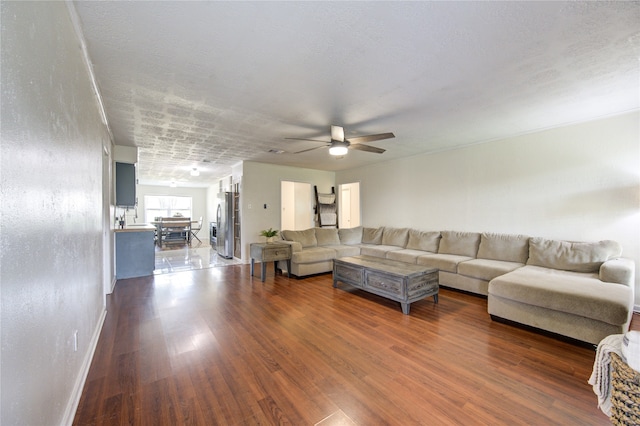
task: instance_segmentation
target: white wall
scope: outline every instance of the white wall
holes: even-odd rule
[[[279,230],[281,221],[280,212],[281,190],[281,181],[307,182],[312,185],[317,185],[320,192],[330,192],[331,187],[335,185],[335,173],[331,172],[261,163],[247,161],[243,163],[243,177],[241,197],[242,232],[243,254],[242,258],[245,263],[249,261],[249,244],[253,242],[264,242],[264,238],[259,235],[260,230],[271,228]],[[267,209],[262,208],[267,203]]]
[[[1,395],[0,424],[51,425],[70,423],[104,315],[102,212],[102,166],[103,146],[110,146],[109,134],[101,118],[81,49],[65,2],[1,2],[2,69],[1,157],[0,279],[1,293]],[[78,350],[74,352],[73,337],[78,330]]]
[[[600,120],[434,154],[417,156],[337,173],[337,183],[360,181],[363,224],[369,226],[413,227],[428,230],[491,231],[505,233],[518,233],[549,238],[584,241],[612,239],[622,243],[625,257],[635,259],[637,273],[640,265],[640,114],[636,112]],[[640,272],[636,274],[636,304],[640,304]]]

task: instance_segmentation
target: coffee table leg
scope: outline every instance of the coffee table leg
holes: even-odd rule
[[[401,305],[403,314],[408,315],[409,315],[410,308],[410,304],[408,303],[402,303],[401,301]]]
[[[251,276],[254,276],[254,260],[252,257],[251,262]]]
[[[266,271],[266,266],[267,262],[263,261],[261,263],[261,281],[263,282],[265,281]]]
[[[436,294],[432,297],[434,297],[434,303],[437,304],[438,304],[438,294]]]

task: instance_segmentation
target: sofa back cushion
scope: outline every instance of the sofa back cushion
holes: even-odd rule
[[[315,235],[317,242],[318,246],[337,245],[341,244],[338,233],[338,229],[334,228],[315,228]]]
[[[385,227],[383,232],[382,239],[382,245],[396,246],[400,247],[405,248],[408,240],[409,228],[387,228]]]
[[[554,269],[578,272],[587,272],[589,273],[598,272],[601,265],[607,260],[621,256],[622,252],[621,246],[615,241],[607,240],[596,242],[574,242],[555,240],[550,240],[542,238],[531,238],[529,241],[529,258],[526,265],[540,266]]]
[[[363,235],[363,228],[361,226],[353,228],[342,228],[338,230],[339,239],[341,244],[348,245],[356,245],[361,243]]]
[[[310,247],[317,247],[317,241],[314,227],[306,230],[300,231],[286,230],[282,231],[282,235],[285,240],[299,242],[303,248]]]
[[[470,232],[446,231],[441,231],[442,237],[439,246],[438,253],[443,254],[449,254],[472,257],[476,257],[478,250],[480,239],[480,233]]]
[[[434,253],[438,252],[439,243],[441,238],[441,233],[438,231],[422,231],[411,229],[409,233],[406,249],[420,250]]]
[[[524,235],[513,235],[489,233],[482,233],[479,247],[477,255],[477,259],[484,259],[497,260],[521,263],[526,263],[529,256],[529,237]]]
[[[362,242],[364,244],[378,244],[378,245],[382,243],[382,238],[384,227],[373,228],[363,227]]]

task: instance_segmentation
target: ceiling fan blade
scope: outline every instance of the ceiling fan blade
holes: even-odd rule
[[[330,142],[325,140],[320,140],[301,138],[283,138],[286,140],[306,141],[317,142],[319,142],[327,144]]]
[[[343,127],[339,126],[332,125],[331,128],[331,139],[339,141],[344,142],[344,131]]]
[[[321,146],[317,146],[319,147],[315,147],[308,149],[304,150],[295,152],[293,152],[293,154],[297,154],[307,152],[318,149],[323,148],[325,148]]]
[[[358,144],[387,139],[394,138],[396,136],[392,133],[381,133],[383,134],[378,134],[349,138],[346,140],[352,144]]]
[[[348,149],[352,149],[364,151],[380,154],[384,153],[386,151],[383,149],[367,145],[357,144],[351,144]]]

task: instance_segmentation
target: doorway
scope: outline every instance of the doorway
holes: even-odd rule
[[[313,227],[313,201],[310,183],[287,181],[281,181],[281,230],[304,230]]]
[[[360,191],[359,182],[351,183],[339,185],[339,201],[338,208],[339,228],[353,228],[361,225],[360,198]]]

